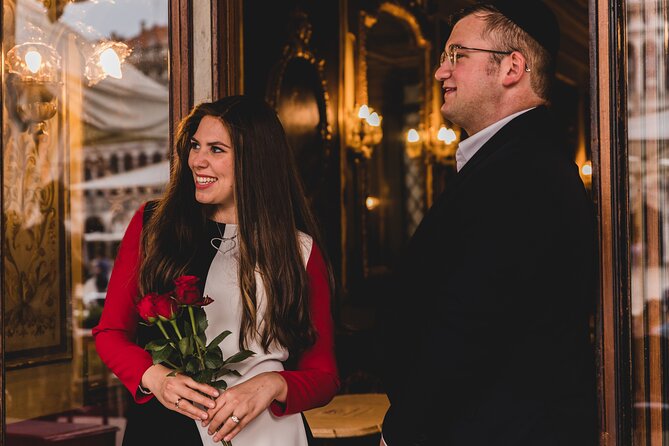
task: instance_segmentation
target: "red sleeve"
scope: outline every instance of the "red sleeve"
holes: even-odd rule
[[[141,394],[138,390],[142,375],[152,364],[152,359],[149,353],[134,342],[139,316],[136,309],[135,300],[138,294],[138,279],[140,240],[142,230],[144,205],[143,204],[133,217],[127,228],[114,263],[100,322],[93,330],[97,351],[102,360],[121,381],[139,404],[146,402],[153,396]]]
[[[339,380],[334,352],[334,343],[333,326],[330,307],[330,293],[327,269],[320,250],[314,242],[307,265],[307,272],[310,279],[311,296],[310,301],[312,322],[317,334],[317,338],[315,344],[301,355],[298,361],[296,370],[279,372],[287,382],[288,388],[286,403],[273,402],[270,407],[274,415],[278,416],[296,413],[327,404],[336,393],[339,387]]]

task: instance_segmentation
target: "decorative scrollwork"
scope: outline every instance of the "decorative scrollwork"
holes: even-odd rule
[[[3,133],[3,188],[4,192],[3,209],[3,257],[4,279],[3,287],[5,328],[5,350],[12,365],[42,360],[46,357],[30,358],[26,351],[55,349],[68,344],[64,338],[64,326],[66,319],[66,309],[65,283],[67,276],[63,260],[65,242],[62,227],[63,215],[61,203],[62,190],[58,172],[54,167],[59,165],[55,141],[46,136],[35,138],[27,132],[21,132],[18,123],[5,125]]]
[[[325,73],[325,60],[317,58],[310,46],[313,29],[305,12],[298,10],[293,14],[293,31],[290,39],[283,49],[282,56],[271,72],[266,93],[266,100],[277,112],[283,123],[288,138],[295,151],[298,165],[301,171],[307,194],[311,200],[321,192],[332,153],[332,129],[329,121],[330,103]]]

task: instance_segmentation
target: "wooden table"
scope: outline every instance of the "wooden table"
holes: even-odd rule
[[[346,438],[366,436],[380,433],[384,416],[390,404],[386,394],[350,394],[336,396],[327,406],[303,412],[315,438]]]

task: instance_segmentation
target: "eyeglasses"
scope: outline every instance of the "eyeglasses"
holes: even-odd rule
[[[451,64],[452,69],[455,69],[458,59],[460,55],[459,53],[464,50],[469,51],[476,51],[497,54],[509,55],[512,54],[512,51],[505,51],[493,50],[477,48],[465,47],[457,44],[453,44],[448,47],[448,50],[441,53],[440,60],[440,66],[448,59]]]

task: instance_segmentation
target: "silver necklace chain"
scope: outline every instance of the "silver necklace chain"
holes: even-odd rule
[[[220,237],[213,237],[210,242],[213,248],[220,252],[220,253],[225,254],[230,251],[236,247],[236,240],[237,236],[236,232],[232,237],[224,237],[218,222],[214,221],[214,222],[219,233]],[[224,250],[223,245],[226,242],[231,242],[231,246],[225,248]],[[215,241],[219,241],[218,246],[216,245]]]

